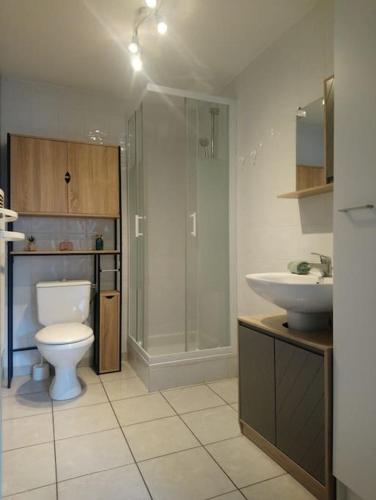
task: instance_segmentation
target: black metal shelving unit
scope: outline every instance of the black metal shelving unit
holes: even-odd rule
[[[122,216],[121,193],[121,152],[119,146],[119,210],[120,216],[114,219],[114,243],[115,249],[109,250],[76,250],[68,251],[44,250],[32,252],[22,251],[15,251],[13,243],[8,243],[7,256],[7,318],[8,322],[7,331],[7,357],[8,361],[7,372],[7,385],[10,389],[13,376],[14,367],[13,360],[14,353],[25,351],[36,350],[37,346],[31,346],[14,348],[13,329],[14,280],[13,271],[16,259],[25,257],[48,256],[83,256],[81,255],[93,256],[93,283],[95,290],[93,318],[94,316],[94,326],[93,330],[95,338],[94,347],[94,368],[99,375],[99,366],[100,338],[99,334],[100,316],[100,306],[101,274],[104,272],[114,272],[114,290],[118,291],[120,295],[119,330],[119,366],[117,371],[121,371],[121,354],[122,296]],[[8,206],[11,206],[10,171],[10,136],[8,133],[7,170],[7,194]],[[114,256],[114,269],[102,269],[101,256]],[[9,230],[13,230],[13,223],[9,225]],[[91,218],[99,218],[94,216]]]

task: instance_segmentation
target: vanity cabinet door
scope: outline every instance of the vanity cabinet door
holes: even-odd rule
[[[243,421],[272,443],[275,444],[275,382],[274,359],[274,338],[239,325],[239,355],[240,419]]]
[[[324,386],[324,360],[323,356],[285,342],[276,340],[275,347],[276,395],[276,444],[278,448],[314,477],[324,484],[325,480],[325,409]]]
[[[119,167],[118,148],[113,146],[108,146],[73,143],[68,143],[68,169],[71,176],[71,179],[68,185],[69,214],[88,215],[103,217],[119,217]]]
[[[67,213],[67,185],[65,181],[65,174],[67,170],[67,143],[62,141],[18,136],[10,136],[11,183],[11,204],[13,209],[20,213],[53,215]]]

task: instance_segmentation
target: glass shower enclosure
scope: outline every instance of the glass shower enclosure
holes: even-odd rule
[[[128,124],[128,159],[127,163],[129,251],[129,337],[148,355],[148,359],[166,359],[179,353],[189,353],[231,346],[230,281],[230,189],[229,104],[161,92],[160,87],[147,91],[138,110],[131,117]]]

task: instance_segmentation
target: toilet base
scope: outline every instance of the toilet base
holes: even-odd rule
[[[55,367],[55,376],[53,379],[49,389],[49,394],[53,400],[66,400],[74,398],[80,395],[82,391],[82,387],[76,373],[76,366],[72,367],[63,367],[61,368]]]

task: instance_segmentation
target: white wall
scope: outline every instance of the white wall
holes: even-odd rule
[[[328,255],[332,255],[332,194],[297,200],[276,199],[278,194],[295,190],[296,140],[296,109],[319,98],[323,93],[323,80],[333,73],[333,5],[331,1],[321,0],[309,14],[256,59],[230,84],[225,93],[238,98],[238,138],[237,145],[238,165],[237,220],[238,240],[238,314],[257,314],[269,313],[279,310],[254,294],[247,286],[244,277],[247,273],[285,270],[288,262],[294,259],[312,259],[309,252],[317,251]]]
[[[2,131],[1,135],[2,169],[6,164],[6,133],[29,134],[39,136],[88,141],[89,130],[98,129],[106,133],[105,143],[124,144],[125,132],[125,118],[129,115],[127,103],[102,94],[42,83],[2,78],[1,109]],[[32,345],[35,332],[38,328],[34,285],[39,279],[83,278],[92,279],[91,264],[90,257],[30,257],[16,259],[14,282],[15,288],[15,346]],[[21,219],[17,227],[28,234],[36,235],[39,248],[52,248],[63,238],[73,240],[76,248],[84,248],[93,243],[95,233],[104,231],[106,248],[112,247],[112,225],[105,221],[98,220],[35,218]],[[28,352],[14,355],[16,373],[28,371],[32,362],[36,359],[36,352]],[[126,314],[123,314],[123,350],[126,346],[125,335]],[[123,267],[125,273],[127,268],[125,251]],[[123,165],[123,194],[124,190],[125,171]],[[125,294],[123,308],[127,299]]]
[[[366,500],[373,500],[376,496],[376,364],[375,360],[376,350],[375,308],[376,300],[376,210],[360,210],[347,216],[336,211],[341,208],[376,202],[376,101],[375,97],[376,79],[375,53],[376,49],[376,2],[372,0],[357,2],[350,0],[336,0],[335,42],[335,157],[334,249],[336,266],[334,291],[334,474],[360,497]]]

